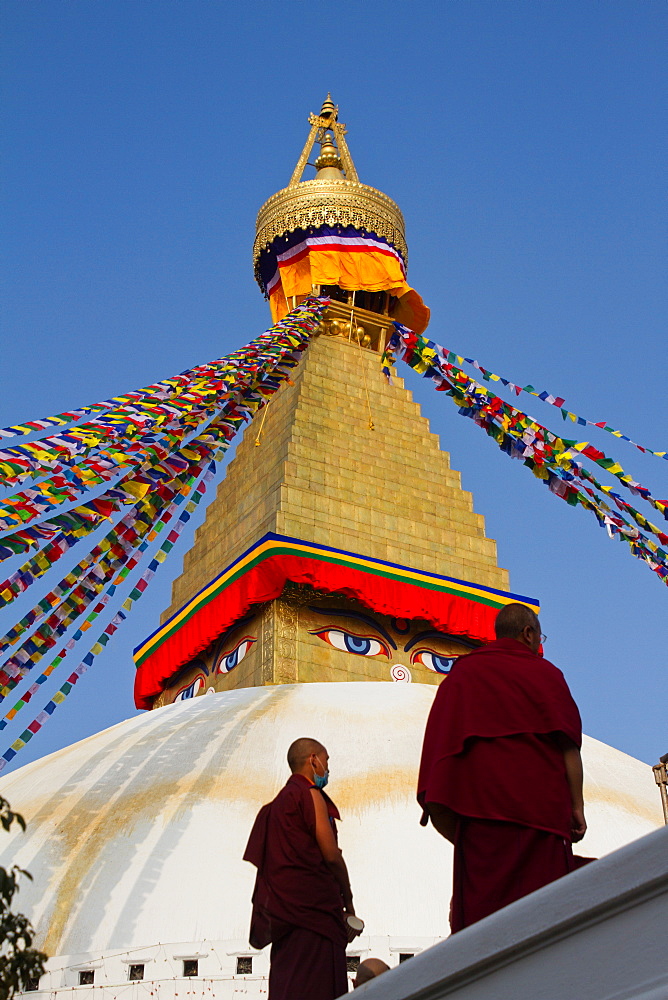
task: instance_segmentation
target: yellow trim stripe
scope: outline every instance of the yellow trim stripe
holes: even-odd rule
[[[519,602],[527,605],[538,613],[541,606],[535,599],[417,570],[296,539],[271,534],[266,536],[229,566],[188,602],[173,616],[134,650],[135,662],[143,662],[200,607],[204,605],[234,579],[242,575],[255,564],[274,554],[291,554],[344,564],[363,571],[394,578],[417,586],[459,594],[475,601],[500,607],[508,603]]]

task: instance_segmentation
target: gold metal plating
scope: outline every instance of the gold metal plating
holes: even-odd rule
[[[391,318],[347,303],[332,300],[323,314],[320,332],[328,336],[341,337],[362,348],[380,353],[384,351],[392,323]]]
[[[397,204],[380,191],[358,182],[328,179],[305,181],[296,186],[283,189],[271,197],[260,209],[257,219],[257,234],[253,250],[256,278],[260,284],[258,265],[260,254],[275,238],[292,232],[296,229],[330,225],[353,226],[362,231],[372,232],[392,243],[406,262],[408,254],[403,216]]]
[[[261,252],[278,237],[289,234],[295,230],[323,226],[353,226],[361,231],[374,233],[390,242],[399,252],[406,263],[408,255],[403,215],[395,202],[377,189],[360,183],[345,139],[346,129],[344,124],[338,121],[338,110],[328,96],[319,115],[309,115],[310,132],[289,184],[266,201],[258,213],[253,253],[256,281],[263,287],[259,271],[259,260]],[[338,179],[331,178],[302,181],[302,176],[315,142],[324,142],[329,158],[327,164],[323,161],[321,167],[334,165],[336,148],[346,177]]]

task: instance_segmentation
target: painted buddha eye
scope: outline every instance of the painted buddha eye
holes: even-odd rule
[[[233,670],[245,657],[252,646],[257,640],[253,637],[245,636],[232,651],[221,656],[216,666],[216,673],[227,673]]]
[[[180,689],[175,697],[174,702],[188,700],[193,698],[201,691],[205,684],[205,678],[203,674],[199,674],[190,684]]]
[[[310,631],[315,635],[339,650],[368,657],[382,655],[389,657],[389,651],[386,645],[378,639],[353,633],[346,630],[330,628]]]
[[[430,650],[422,649],[414,652],[411,657],[411,663],[417,663],[423,665],[432,671],[441,674],[448,674],[457,657],[447,657]]]

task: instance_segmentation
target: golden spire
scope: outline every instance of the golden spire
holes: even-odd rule
[[[311,128],[309,135],[291,178],[288,187],[294,187],[302,181],[302,176],[315,141],[322,143],[330,132],[330,140],[340,152],[341,167],[345,173],[333,179],[358,182],[357,173],[345,140],[346,126],[338,120],[338,106],[334,105],[329,92],[323,104],[319,115],[309,114],[309,121]],[[317,177],[315,179],[328,179]]]
[[[260,253],[277,238],[299,229],[307,230],[323,226],[351,226],[362,232],[374,233],[390,242],[407,262],[404,219],[399,208],[386,194],[360,182],[346,140],[346,125],[339,121],[338,109],[328,92],[319,114],[309,114],[310,132],[287,187],[274,194],[261,208],[258,214],[253,255],[257,282],[263,287],[259,266]],[[301,179],[316,141],[320,146],[320,153],[315,161],[316,175],[311,181]]]
[[[322,106],[320,114],[320,117],[324,118],[333,116],[335,120],[338,118],[338,106],[335,106],[331,97],[331,93],[328,92],[327,97]]]
[[[341,180],[345,179],[342,170],[342,163],[336,143],[332,134],[328,132],[324,132],[320,141],[321,149],[320,154],[315,161],[314,165],[317,171],[316,176],[317,180],[332,179]]]

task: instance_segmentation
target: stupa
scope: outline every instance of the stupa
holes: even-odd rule
[[[277,319],[310,294],[330,298],[321,329],[292,378],[249,425],[174,585],[172,602],[159,626],[137,649],[136,703],[147,712],[18,770],[0,781],[0,791],[28,820],[28,832],[3,838],[3,855],[31,871],[35,880],[21,891],[21,905],[38,930],[38,943],[52,956],[37,991],[55,997],[88,986],[103,998],[233,997],[266,996],[268,954],[252,952],[247,939],[254,870],[240,859],[254,815],[287,779],[285,752],[293,738],[310,734],[325,743],[331,755],[331,790],[343,816],[340,835],[365,933],[350,946],[350,969],[371,953],[395,965],[448,935],[451,849],[431,828],[420,828],[414,788],[422,735],[436,685],[446,681],[454,657],[491,637],[494,615],[506,602],[520,600],[537,609],[537,600],[513,594],[480,515],[401,380],[383,377],[379,360],[394,318],[422,330],[430,315],[418,293],[407,284],[405,228],[400,209],[386,195],[358,181],[335,105],[328,96],[319,115],[310,115],[310,134],[289,185],[266,202],[259,212],[254,254],[256,275]],[[650,767],[590,738],[584,749],[589,829],[582,853],[602,856],[662,824]],[[321,146],[314,179],[301,179],[314,144]]]

